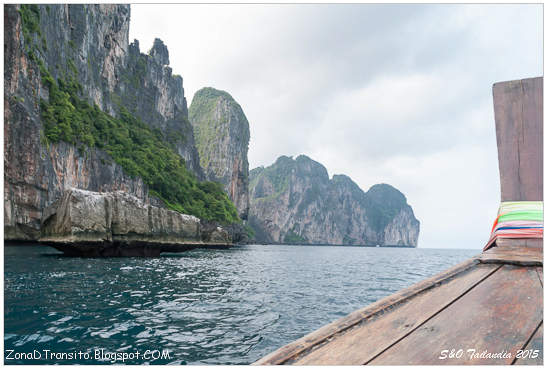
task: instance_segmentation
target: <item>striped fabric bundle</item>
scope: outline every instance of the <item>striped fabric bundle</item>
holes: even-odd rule
[[[497,217],[492,228],[490,239],[484,249],[485,250],[489,248],[493,245],[497,238],[543,238],[543,201],[512,201],[510,202],[502,202],[499,209]]]

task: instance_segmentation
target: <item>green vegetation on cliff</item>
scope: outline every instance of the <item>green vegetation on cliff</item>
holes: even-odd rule
[[[199,182],[191,172],[187,169],[183,159],[177,154],[170,140],[159,130],[151,128],[120,105],[117,118],[104,112],[96,105],[92,105],[81,96],[83,89],[77,78],[77,69],[71,67],[71,60],[67,61],[70,72],[68,76],[55,80],[40,58],[35,55],[33,42],[30,35],[39,32],[39,11],[29,6],[20,8],[24,28],[28,30],[24,41],[29,43],[28,52],[29,58],[39,65],[42,82],[49,90],[49,100],[40,99],[40,104],[43,127],[43,138],[46,144],[64,141],[77,146],[82,150],[86,147],[94,147],[106,151],[130,176],[140,176],[149,187],[151,193],[165,202],[168,208],[204,219],[230,223],[239,222],[236,208],[225,193],[220,184],[212,182]]]
[[[37,4],[21,4],[19,11],[22,21],[22,26],[23,36],[25,40],[32,40],[33,35],[37,35],[40,39],[40,43],[37,48],[44,50],[47,50],[47,42],[40,29],[40,10]],[[27,51],[30,55],[34,55],[33,47],[32,49],[29,42],[27,45]]]
[[[30,39],[32,34],[37,34],[41,37],[40,22],[40,14],[38,5],[34,4],[22,4],[19,11],[22,21],[22,25],[23,35],[26,40]]]
[[[207,169],[211,161],[212,150],[211,149],[218,137],[226,137],[229,133],[227,124],[230,118],[225,115],[217,116],[216,109],[220,99],[227,101],[235,110],[237,115],[241,117],[241,121],[245,123],[240,128],[242,131],[240,135],[241,142],[248,142],[250,137],[249,125],[241,107],[233,98],[229,93],[209,87],[205,87],[197,91],[192,100],[189,110],[189,119],[194,125],[194,132],[196,143],[200,156],[200,163],[203,169]]]
[[[288,189],[290,174],[295,168],[295,163],[292,158],[285,156],[280,156],[273,165],[265,168],[262,167],[253,169],[250,173],[250,188],[252,189],[256,188],[255,193],[255,200],[262,201],[274,199],[278,197]],[[266,178],[272,185],[273,190],[270,194],[261,187],[262,183],[258,184],[261,177]]]
[[[302,237],[296,233],[292,230],[291,230],[289,231],[288,231],[283,240],[284,243],[291,244],[305,244],[309,241],[306,238]]]
[[[160,198],[173,210],[194,215],[204,219],[232,223],[238,221],[237,211],[223,190],[220,184],[211,182],[200,182],[188,171],[182,158],[167,144],[167,140],[160,131],[149,127],[121,106],[118,119],[105,113],[97,105],[93,106],[77,95],[81,92],[81,87],[73,78],[67,82],[61,79],[55,81],[48,75],[43,79],[49,90],[49,101],[41,100],[41,107],[45,136],[49,142],[65,141],[74,144],[82,143],[87,146],[105,150],[130,176],[139,176],[150,188],[152,193]]]

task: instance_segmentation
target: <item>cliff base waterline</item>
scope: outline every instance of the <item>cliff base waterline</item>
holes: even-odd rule
[[[114,256],[158,256],[162,252],[183,252],[199,247],[218,247],[225,248],[232,245],[232,238],[228,232],[215,222],[204,221],[199,218],[148,204],[135,197],[121,191],[100,193],[76,189],[71,189],[64,192],[61,198],[45,209],[42,218],[40,243],[53,247],[71,256],[107,257]]]
[[[264,245],[272,245],[295,246],[304,246],[302,247],[311,246],[327,246],[350,247],[354,247],[377,248],[416,248],[416,246],[410,245],[374,245],[368,244],[370,245],[348,244],[340,244],[318,243],[301,243],[303,244],[297,243],[274,243],[258,242],[254,242],[251,244]]]
[[[121,243],[66,243],[42,242],[42,244],[52,247],[62,252],[67,256],[90,257],[158,257],[162,252],[169,253],[176,253],[183,252],[199,248],[203,248],[224,249],[233,246],[229,244],[223,245],[186,244],[164,244],[160,245],[143,242]]]

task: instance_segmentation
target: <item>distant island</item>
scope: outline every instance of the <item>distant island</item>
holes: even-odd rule
[[[272,166],[255,168],[250,173],[250,191],[251,205],[249,217],[249,223],[255,232],[255,241],[262,243],[268,243],[391,246],[405,246],[416,247],[419,233],[419,222],[415,217],[403,194],[389,184],[377,184],[365,192],[346,175],[335,175],[330,179],[324,166],[304,155],[300,155],[295,159],[281,155]]]
[[[294,159],[282,155],[273,166],[256,168],[249,172],[248,155],[250,128],[242,108],[229,93],[209,87],[198,90],[188,109],[182,77],[172,73],[167,46],[157,38],[148,53],[141,53],[138,40],[129,43],[130,5],[48,5],[5,5],[5,29],[14,30],[5,35],[4,113],[5,137],[4,238],[8,241],[63,241],[63,248],[72,243],[88,246],[85,242],[107,247],[150,247],[166,241],[172,249],[184,249],[209,243],[227,245],[250,242],[304,244],[418,246],[419,223],[402,193],[387,184],[374,185],[365,193],[348,176],[336,175],[331,179],[322,165],[305,156]],[[93,209],[101,227],[74,214],[77,209]],[[191,215],[192,236],[186,237],[180,229],[186,221],[175,214]],[[118,223],[130,220],[149,223],[140,227],[124,227]],[[100,208],[89,202],[97,199],[116,207]],[[123,217],[124,212],[139,213],[138,217]],[[70,198],[78,198],[77,207],[70,203]],[[177,220],[168,224],[161,223],[166,218]]]

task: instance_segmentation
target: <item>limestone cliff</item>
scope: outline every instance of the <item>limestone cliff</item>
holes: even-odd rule
[[[366,194],[349,177],[342,175],[335,175],[330,179],[324,166],[302,155],[294,159],[284,156],[280,157],[272,166],[253,169],[250,173],[250,202],[249,223],[254,229],[257,242],[346,245],[380,245],[417,246],[419,230],[419,222],[415,217],[403,194],[388,184],[373,185]]]
[[[163,251],[181,251],[205,245],[227,246],[232,242],[229,233],[220,227],[200,220],[199,218],[143,203],[140,199],[123,191],[99,193],[76,189],[70,189],[65,191],[59,199],[43,210],[42,224],[40,241],[55,247],[69,255],[98,256],[147,256],[158,255]]]
[[[201,164],[207,180],[219,182],[223,184],[226,191],[236,206],[242,219],[246,219],[249,207],[248,183],[248,161],[247,157],[250,134],[249,129],[249,124],[241,107],[228,93],[207,87],[197,91],[192,100],[189,111],[189,118],[194,130],[194,134]]]
[[[82,151],[81,146],[44,140],[44,128],[40,110],[41,102],[48,100],[48,89],[43,80],[46,69],[55,80],[73,75],[81,89],[81,97],[103,111],[116,117],[121,106],[149,126],[170,139],[169,143],[184,160],[187,168],[199,178],[203,177],[194,141],[192,128],[188,120],[187,106],[181,77],[172,75],[167,49],[160,40],[156,40],[150,54],[141,54],[137,40],[130,45],[128,41],[130,5],[63,5],[5,5],[4,10],[4,169],[4,209],[5,239],[38,239],[41,214],[44,208],[60,197],[64,189],[72,187],[96,191],[122,190],[147,202],[156,200],[149,197],[149,189],[138,176],[130,176],[103,151],[94,146]]]

